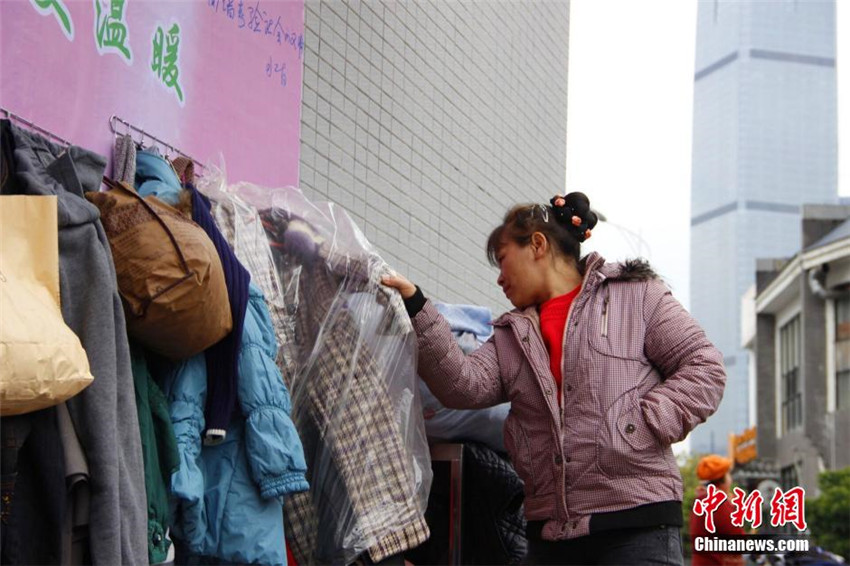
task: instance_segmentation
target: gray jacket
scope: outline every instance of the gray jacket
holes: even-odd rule
[[[86,351],[94,381],[90,386],[67,402],[72,420],[87,457],[90,474],[90,546],[92,563],[113,565],[148,564],[147,543],[147,508],[139,427],[123,309],[118,292],[111,252],[96,208],[83,197],[84,191],[98,191],[105,166],[105,158],[79,147],[62,148],[36,134],[7,123],[3,135],[10,135],[13,153],[3,193],[58,196],[60,294],[63,319],[77,335]],[[39,539],[36,532],[30,543]]]

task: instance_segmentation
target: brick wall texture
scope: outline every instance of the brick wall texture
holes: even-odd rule
[[[569,1],[539,2],[455,1],[306,1],[300,185],[306,196],[314,201],[332,201],[343,207],[386,261],[421,287],[427,296],[446,302],[485,305],[498,314],[510,306],[495,283],[497,271],[487,263],[484,248],[488,235],[513,203],[545,202],[565,185]]]

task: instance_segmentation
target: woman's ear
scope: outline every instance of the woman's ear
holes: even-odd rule
[[[539,258],[548,254],[549,250],[549,242],[545,235],[541,232],[534,232],[531,237],[531,244],[533,253],[535,258]]]

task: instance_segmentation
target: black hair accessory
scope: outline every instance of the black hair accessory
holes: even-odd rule
[[[566,195],[556,195],[549,200],[557,222],[568,229],[579,242],[583,242],[591,237],[591,231],[595,226],[598,220],[596,214],[591,210],[588,197],[580,192],[573,192]]]

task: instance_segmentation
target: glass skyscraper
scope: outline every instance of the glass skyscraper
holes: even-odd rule
[[[837,115],[835,2],[831,0],[806,1],[798,0],[738,1],[703,0],[699,2],[694,90],[693,153],[691,201],[691,311],[723,353],[729,379],[719,411],[692,433],[690,439],[692,452],[727,452],[727,434],[748,428],[748,357],[741,345],[740,316],[742,295],[754,283],[756,258],[788,257],[800,249],[800,205],[812,203],[837,203]]]

